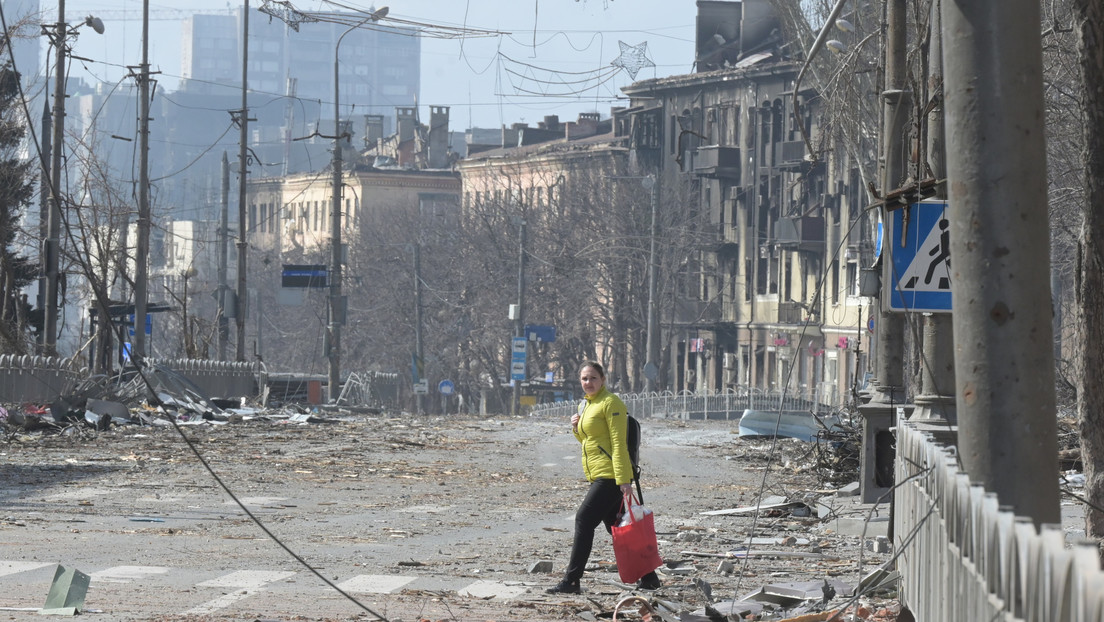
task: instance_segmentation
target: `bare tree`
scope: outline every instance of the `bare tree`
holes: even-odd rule
[[[1099,372],[1104,366],[1104,350],[1099,346],[1104,340],[1104,97],[1101,93],[1104,88],[1104,6],[1096,0],[1074,0],[1075,22],[1079,35],[1084,141],[1083,151],[1085,204],[1079,251],[1078,308],[1080,312],[1078,340],[1080,354],[1078,403],[1086,492],[1090,505],[1086,515],[1086,532],[1091,538],[1104,536],[1104,474],[1104,380]]]

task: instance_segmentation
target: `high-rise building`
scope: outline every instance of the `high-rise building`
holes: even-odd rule
[[[417,103],[420,78],[420,39],[410,30],[378,27],[372,24],[349,31],[349,26],[327,22],[301,22],[298,31],[255,10],[250,16],[248,39],[248,85],[251,92],[276,96],[290,96],[322,103],[323,115],[333,109],[335,48],[344,33],[339,53],[339,98],[342,117],[375,113],[389,114],[398,106],[411,106]],[[185,21],[182,42],[182,90],[224,94],[229,89],[241,89],[241,10],[235,15],[194,15]]]
[[[12,41],[14,66],[21,75],[25,89],[41,78],[40,67],[41,25],[38,0],[2,0],[2,4],[5,20],[9,29],[13,32]],[[4,61],[8,61],[6,49],[1,56]]]

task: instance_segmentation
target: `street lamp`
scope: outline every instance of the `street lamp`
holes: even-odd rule
[[[329,315],[329,398],[330,402],[336,402],[340,394],[340,359],[341,327],[345,320],[345,309],[342,292],[341,195],[342,185],[342,148],[341,143],[343,136],[341,129],[339,105],[339,52],[341,44],[346,35],[368,23],[377,21],[387,15],[389,8],[385,6],[373,12],[344,31],[338,38],[335,45],[334,60],[334,124],[332,170],[331,256]]]
[[[649,175],[642,180],[643,187],[650,191],[651,217],[648,280],[648,301],[646,335],[646,358],[644,370],[646,392],[653,393],[657,388],[658,369],[657,365],[659,338],[656,292],[656,274],[658,270],[656,249],[657,237],[657,217],[660,189],[658,175]]]
[[[53,25],[42,25],[42,32],[56,49],[55,68],[55,87],[53,109],[51,164],[50,171],[44,171],[44,178],[49,179],[49,204],[44,252],[45,258],[45,285],[43,296],[45,307],[42,335],[42,352],[48,356],[56,355],[60,237],[62,217],[61,208],[62,150],[64,131],[65,101],[65,61],[69,38],[75,38],[81,26],[88,26],[101,35],[104,31],[104,24],[99,17],[88,16],[82,23],[71,26],[66,23],[64,13],[65,5],[64,0],[58,0],[57,22]]]

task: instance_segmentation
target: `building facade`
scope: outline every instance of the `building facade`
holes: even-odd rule
[[[773,22],[767,2],[699,2],[698,73],[640,81],[624,89],[632,104],[617,116],[617,132],[628,139],[634,159],[656,172],[665,186],[687,188],[692,208],[700,213],[702,247],[680,269],[675,300],[664,319],[669,387],[679,390],[752,388],[793,391],[838,403],[866,367],[870,300],[860,296],[860,258],[873,250],[868,226],[853,226],[862,218],[864,193],[858,172],[845,154],[830,148],[814,154],[810,147],[821,142],[820,112],[814,91],[794,92],[799,66],[781,54],[777,20]]]

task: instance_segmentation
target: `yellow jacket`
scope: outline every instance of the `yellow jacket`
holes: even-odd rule
[[[574,435],[582,445],[582,465],[586,479],[591,482],[597,479],[614,479],[618,485],[632,482],[633,472],[627,446],[627,408],[620,398],[603,387],[595,396],[587,396],[580,404],[580,416],[579,425],[574,430]]]

